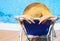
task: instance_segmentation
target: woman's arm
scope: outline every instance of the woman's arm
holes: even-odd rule
[[[55,19],[53,20],[57,20],[59,18],[57,16],[47,15],[42,17],[41,16],[39,24],[42,23],[46,22],[48,19],[53,18]]]
[[[31,23],[35,23],[34,20],[34,18],[30,16],[24,15],[20,15],[22,16],[16,16],[15,18],[16,20],[20,20],[20,18],[24,18],[25,20],[31,24]]]

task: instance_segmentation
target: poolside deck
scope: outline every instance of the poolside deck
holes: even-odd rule
[[[0,41],[19,41],[18,35],[18,31],[12,31],[4,30],[0,30]]]
[[[19,41],[18,32],[20,31],[14,31],[4,30],[0,30],[0,41]],[[60,41],[60,30],[57,30],[56,33],[57,33],[57,37],[56,37],[55,41]],[[25,41],[25,35],[23,38],[23,41]]]

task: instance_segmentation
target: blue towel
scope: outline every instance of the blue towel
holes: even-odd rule
[[[43,23],[39,24],[38,25],[39,21],[40,20],[34,20],[35,24],[34,23],[30,24],[25,20],[23,20],[24,24],[27,34],[28,35],[32,35],[36,36],[47,35],[47,34],[49,30],[51,20],[47,20],[46,22],[42,24]]]

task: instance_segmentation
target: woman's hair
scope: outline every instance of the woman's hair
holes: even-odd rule
[[[38,5],[43,8],[49,11],[50,13],[50,11],[47,6],[43,4],[38,2],[33,2],[35,3],[30,4],[24,9],[23,14],[23,15],[27,13],[24,13],[33,7]]]

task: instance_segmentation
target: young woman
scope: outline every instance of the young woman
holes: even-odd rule
[[[31,24],[31,23],[35,23],[34,20],[34,18],[40,18],[40,19],[39,22],[40,20],[39,24],[42,23],[46,22],[47,20],[51,18],[55,18],[57,21],[58,17],[57,16],[53,16],[50,11],[47,7],[46,5],[45,7],[45,5],[41,3],[35,2],[36,3],[29,4],[25,9],[23,12],[24,13],[20,16],[18,16],[14,17],[18,20],[19,18],[23,18],[28,22]],[[34,37],[30,38],[29,37],[30,41],[37,41],[37,40],[37,38],[33,38]],[[38,36],[38,38],[38,39],[40,38]],[[38,41],[41,41],[39,40]]]

